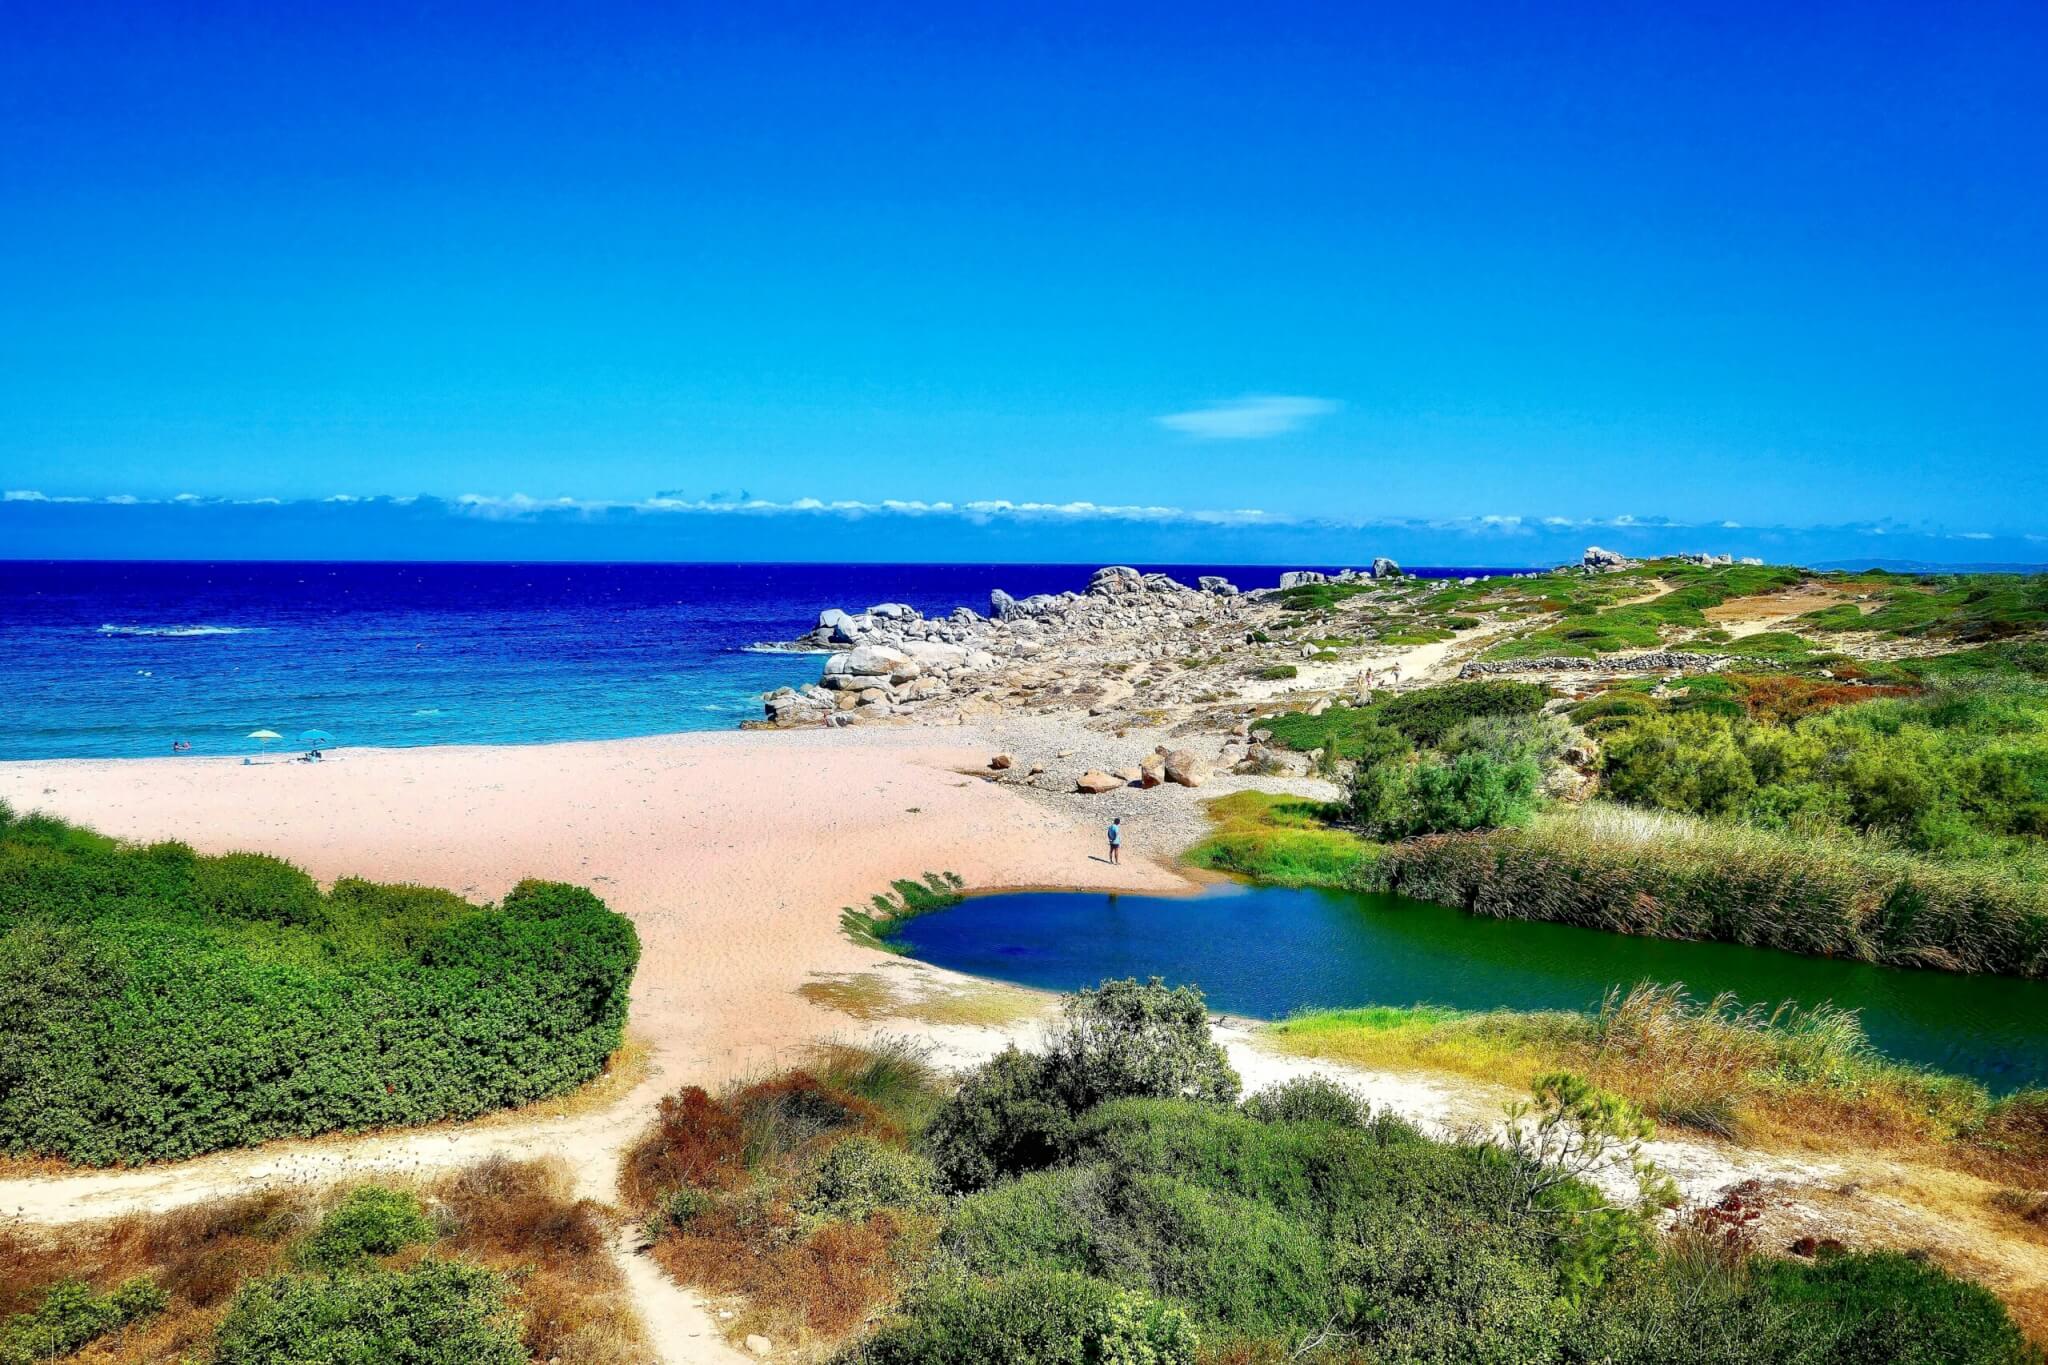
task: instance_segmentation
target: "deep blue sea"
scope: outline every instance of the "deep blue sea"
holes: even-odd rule
[[[966,605],[985,611],[992,587],[1022,595],[1083,588],[1095,565],[523,564],[25,562],[0,562],[0,759],[166,755],[181,740],[196,754],[253,755],[266,747],[249,733],[274,730],[287,750],[302,731],[325,730],[343,747],[555,741],[724,728],[758,715],[760,692],[817,679],[820,659],[760,649],[807,631],[820,609],[903,600],[930,614]],[[1221,573],[1245,589],[1276,585],[1279,566],[1154,565],[1191,584],[1198,574]],[[1432,569],[1426,576],[1457,576],[1467,569]]]

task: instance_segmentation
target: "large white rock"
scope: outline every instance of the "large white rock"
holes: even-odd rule
[[[866,644],[858,647],[845,656],[847,661],[843,672],[861,676],[897,678],[900,673],[905,679],[916,676],[915,665],[908,654],[889,646]]]
[[[968,652],[963,646],[937,641],[920,640],[906,642],[900,646],[901,651],[926,671],[950,671],[961,667],[967,662]]]
[[[1164,759],[1164,774],[1167,780],[1191,788],[1200,786],[1213,774],[1213,766],[1207,758],[1190,749],[1179,749],[1169,752]]]
[[[1127,566],[1106,566],[1096,571],[1088,584],[1087,593],[1093,596],[1110,596],[1144,592],[1147,586],[1144,576],[1135,569]]]

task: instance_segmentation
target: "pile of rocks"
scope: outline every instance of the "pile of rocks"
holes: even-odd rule
[[[1282,574],[1279,583],[1280,592],[1302,585],[1333,583],[1358,583],[1402,577],[1403,572],[1397,562],[1388,557],[1375,557],[1369,573],[1347,568],[1334,575],[1318,571],[1289,571]]]
[[[1735,656],[1673,651],[1656,651],[1627,657],[1590,659],[1572,656],[1549,656],[1537,658],[1472,661],[1464,665],[1457,676],[1462,680],[1490,675],[1529,672],[1650,672],[1715,671],[1731,662]]]
[[[1183,657],[1196,650],[1205,631],[1240,635],[1241,596],[1233,583],[1208,575],[1192,588],[1166,575],[1113,565],[1096,571],[1084,591],[1016,598],[999,589],[992,591],[988,616],[962,606],[944,617],[927,617],[907,603],[882,603],[858,613],[826,609],[798,645],[832,650],[819,683],[801,689],[783,688],[763,698],[768,722],[785,725],[891,716],[941,703],[1003,705],[1022,699],[1103,713],[1129,699],[1134,690],[1118,673],[1144,661]]]

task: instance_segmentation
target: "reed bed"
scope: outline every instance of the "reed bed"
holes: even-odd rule
[[[1544,815],[1528,827],[1465,835],[1430,836],[1393,845],[1359,869],[1370,889],[1391,891],[1500,918],[1544,920],[1627,933],[1725,941],[1892,965],[2048,977],[2048,890],[2025,865],[1934,861],[1865,837],[1807,837],[1627,807],[1591,805]]]
[[[1679,984],[1644,982],[1611,991],[1597,1011],[1463,1012],[1425,1006],[1307,1012],[1273,1026],[1272,1039],[1282,1051],[1377,1068],[1450,1071],[1517,1087],[1548,1071],[1569,1070],[1626,1097],[1659,1122],[1764,1144],[1836,1150],[1891,1149],[1929,1156],[1946,1165],[2036,1186],[2048,1179],[2048,1097],[2032,1091],[1996,1099],[1976,1081],[1892,1061],[1871,1047],[1856,1013],[1831,1006],[1762,1008],[1727,995],[1697,1000]]]

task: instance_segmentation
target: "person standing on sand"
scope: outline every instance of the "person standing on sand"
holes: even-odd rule
[[[1120,865],[1120,846],[1121,842],[1120,823],[1120,817],[1115,817],[1107,828],[1108,848],[1108,861],[1113,865]]]

